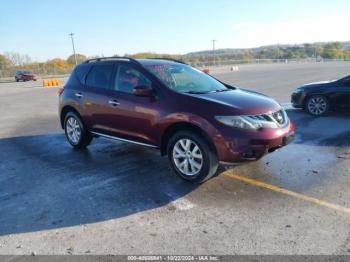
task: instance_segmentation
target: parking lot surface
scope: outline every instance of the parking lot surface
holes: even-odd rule
[[[57,113],[57,88],[45,89],[40,86],[40,82],[0,83],[0,254],[211,254],[350,254],[350,114],[334,113],[316,119],[300,110],[288,110],[289,117],[295,122],[297,131],[294,143],[257,161],[233,167],[223,167],[215,178],[201,185],[193,185],[181,180],[169,169],[167,157],[160,157],[158,152],[134,145],[100,139],[96,139],[86,151],[75,151],[69,146],[59,125]],[[270,95],[283,104],[288,103],[292,90],[304,83],[338,78],[350,74],[350,63],[324,63],[241,66],[239,72],[220,71],[215,73],[216,77],[231,84],[252,88]]]

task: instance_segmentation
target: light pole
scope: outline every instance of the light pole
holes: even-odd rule
[[[75,50],[74,39],[74,33],[70,33],[69,35],[71,38],[73,50],[74,57],[75,63],[76,66],[77,64],[77,59]]]
[[[212,41],[213,45],[213,65],[215,65],[215,44],[217,40],[213,39]]]

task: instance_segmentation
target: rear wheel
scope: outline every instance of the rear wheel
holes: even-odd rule
[[[173,136],[169,141],[167,149],[168,157],[171,165],[176,174],[182,178],[182,179],[196,183],[201,183],[215,175],[218,167],[218,159],[216,154],[210,147],[207,141],[201,136],[194,132],[188,131],[180,131]]]
[[[329,108],[329,104],[328,100],[325,96],[319,95],[314,95],[316,96],[312,96],[307,100],[306,104],[306,108],[309,113],[315,116],[319,116],[323,115],[327,112]]]
[[[73,112],[69,112],[65,117],[64,124],[64,128],[66,137],[68,141],[74,148],[79,149],[83,149],[87,147],[91,142],[92,141],[92,137],[88,132],[85,127],[80,118],[77,114]]]

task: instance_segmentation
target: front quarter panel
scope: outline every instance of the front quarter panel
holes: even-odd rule
[[[185,112],[180,112],[178,113],[174,113],[167,116],[160,121],[159,121],[155,127],[155,129],[159,130],[157,133],[159,134],[157,140],[160,145],[161,141],[161,135],[165,132],[167,128],[174,124],[181,123],[187,123],[195,126],[199,128],[203,131],[210,137],[214,137],[218,133],[217,131],[211,123],[197,115]]]

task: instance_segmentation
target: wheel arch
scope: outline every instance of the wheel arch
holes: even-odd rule
[[[332,100],[330,96],[330,94],[326,93],[318,92],[316,93],[307,93],[305,96],[303,103],[303,107],[306,108],[308,100],[312,97],[315,96],[322,96],[326,98],[329,104],[329,108],[332,109],[333,109],[334,105],[333,106]]]
[[[170,139],[176,132],[185,130],[192,131],[200,135],[207,141],[210,148],[216,153],[217,153],[216,148],[212,140],[211,140],[209,135],[200,127],[192,123],[186,122],[176,122],[167,127],[163,133],[161,140],[160,151],[162,156],[166,155],[167,153],[167,146]]]
[[[64,106],[61,110],[60,117],[60,121],[62,129],[64,128],[64,122],[65,116],[68,114],[66,113],[72,112],[76,113],[80,118],[81,120],[81,116],[80,114],[74,107],[70,105],[68,105]]]

